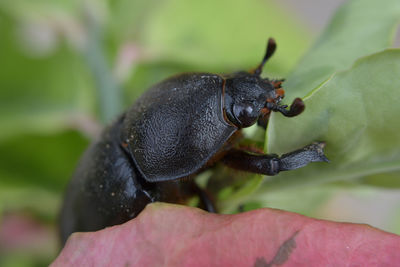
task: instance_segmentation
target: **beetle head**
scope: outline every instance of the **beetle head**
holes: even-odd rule
[[[280,111],[284,116],[291,117],[300,114],[304,109],[304,104],[300,98],[296,98],[288,111],[287,106],[279,104],[284,96],[284,91],[281,87],[282,80],[274,80],[264,79],[260,77],[263,67],[267,61],[273,54],[276,48],[276,43],[271,37],[268,42],[266,53],[261,63],[256,68],[249,71],[241,71],[228,76],[225,81],[224,92],[224,113],[227,120],[239,128],[248,127],[254,124],[261,117],[269,116],[271,111]]]

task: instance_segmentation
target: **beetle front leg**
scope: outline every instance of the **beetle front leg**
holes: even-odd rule
[[[193,192],[198,195],[200,202],[200,208],[212,213],[218,213],[215,203],[211,195],[205,190],[201,188],[194,182],[193,181],[192,188]]]
[[[260,116],[257,121],[257,125],[265,130],[266,130],[269,120],[270,114],[266,114],[265,116]]]
[[[296,116],[300,114],[304,111],[305,107],[304,103],[300,98],[296,98],[288,109],[285,109],[289,106],[285,105],[281,105],[276,103],[271,102],[267,102],[265,106],[265,107],[268,111],[268,112],[259,117],[256,124],[264,129],[267,127],[270,115],[270,111],[280,112],[282,114],[286,117],[292,117]]]
[[[281,88],[282,83],[286,80],[284,79],[274,79],[270,81],[272,85],[273,85],[275,89],[277,89]]]
[[[287,105],[282,105],[270,102],[267,102],[265,106],[267,108],[270,110],[277,112],[279,112],[286,117],[292,117],[296,116],[300,114],[304,111],[305,107],[304,103],[300,98],[296,98],[292,103],[289,108],[289,110],[285,109],[287,108]]]
[[[325,142],[314,142],[314,143],[289,153],[285,154],[280,157],[275,154],[252,154],[247,151],[236,149],[232,149],[226,154],[222,160],[227,166],[237,169],[249,172],[273,176],[277,174],[281,171],[284,171],[296,169],[303,167],[312,162],[329,162],[329,161],[324,154],[323,149],[325,146]]]

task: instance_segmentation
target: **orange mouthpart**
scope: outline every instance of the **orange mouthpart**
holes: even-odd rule
[[[262,117],[267,115],[270,114],[271,111],[267,108],[265,107],[261,109],[261,113]]]
[[[276,89],[275,88],[275,93],[277,97],[279,97],[283,98],[285,93],[284,89],[280,88]]]

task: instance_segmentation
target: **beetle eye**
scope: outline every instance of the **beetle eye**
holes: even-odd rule
[[[240,123],[241,127],[248,127],[254,124],[257,120],[259,115],[257,111],[254,107],[253,105],[245,104],[235,104],[233,107],[233,113],[238,122]]]

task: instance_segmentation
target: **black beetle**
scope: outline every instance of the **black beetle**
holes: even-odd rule
[[[83,156],[67,190],[61,214],[61,236],[63,244],[70,234],[77,231],[93,231],[109,226],[123,223],[135,217],[149,203],[158,201],[174,203],[184,203],[190,197],[195,195],[199,196],[203,208],[210,211],[216,210],[205,192],[198,187],[191,178],[220,161],[232,168],[267,175],[275,175],[281,171],[296,169],[304,166],[311,162],[328,161],[323,152],[324,142],[317,142],[295,151],[281,156],[256,153],[237,148],[241,135],[239,130],[257,123],[265,128],[271,111],[278,111],[288,117],[296,116],[304,110],[304,104],[300,98],[295,99],[289,109],[279,103],[285,94],[281,86],[282,80],[268,80],[260,77],[264,64],[274,53],[276,46],[274,39],[269,39],[265,56],[259,66],[248,72],[243,71],[227,75],[221,75],[206,73],[186,73],[171,77],[154,86],[142,95],[128,111],[123,114],[111,125],[104,130],[100,138],[90,146]]]

